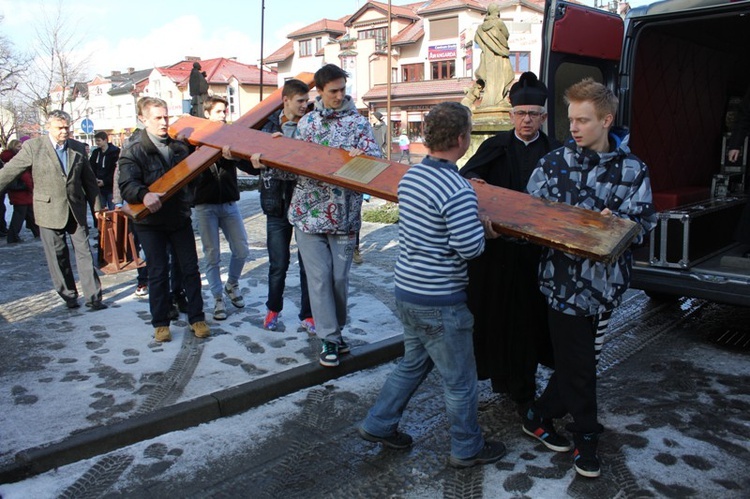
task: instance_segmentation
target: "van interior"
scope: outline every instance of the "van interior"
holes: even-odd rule
[[[549,65],[552,72],[548,78],[554,100],[549,107],[551,131],[560,141],[568,137],[566,110],[561,91],[586,76],[618,88],[621,105],[617,122],[630,128],[630,149],[649,166],[655,206],[660,213],[660,223],[647,246],[636,249],[633,285],[653,294],[694,296],[750,306],[750,259],[743,256],[750,248],[735,241],[734,234],[746,203],[745,192],[750,190],[746,177],[749,154],[746,146],[736,164],[730,164],[726,159],[725,140],[735,121],[739,104],[745,94],[750,94],[750,1],[722,2],[715,0],[667,0],[633,11],[625,24],[625,44],[620,61],[610,55],[616,43],[622,48],[622,35],[615,32],[598,44],[579,42],[563,54],[554,54],[554,48],[566,36],[580,39],[592,22],[593,11],[569,3],[557,8]],[[611,14],[606,23],[614,23]]]

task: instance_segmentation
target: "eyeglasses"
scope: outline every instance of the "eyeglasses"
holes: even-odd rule
[[[534,111],[524,111],[521,110],[517,111],[513,111],[513,115],[524,120],[527,116],[533,119],[539,118],[540,117],[545,114],[544,112]]]

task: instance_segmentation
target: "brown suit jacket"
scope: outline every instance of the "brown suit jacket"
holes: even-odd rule
[[[30,168],[34,179],[33,204],[35,220],[39,226],[51,229],[63,229],[67,224],[70,211],[78,224],[86,226],[87,202],[96,212],[102,209],[95,175],[89,164],[83,144],[72,139],[67,139],[68,170],[65,176],[51,141],[47,135],[25,141],[20,152],[0,170],[0,190],[4,189],[11,181]]]

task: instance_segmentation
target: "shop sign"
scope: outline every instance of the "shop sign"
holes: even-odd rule
[[[445,44],[443,45],[430,46],[428,50],[428,60],[452,59],[456,59],[457,49],[456,44]]]

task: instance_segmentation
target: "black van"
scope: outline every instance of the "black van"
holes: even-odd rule
[[[566,87],[588,76],[612,88],[621,100],[616,122],[631,129],[630,149],[648,165],[659,222],[646,245],[636,250],[632,286],[654,297],[690,296],[739,305],[750,305],[750,258],[743,257],[749,248],[733,241],[735,228],[748,200],[744,193],[748,152],[746,146],[736,163],[727,162],[725,144],[739,100],[750,89],[750,1],[668,0],[632,9],[626,17],[572,3],[547,1],[544,24],[544,45],[541,74],[554,98],[549,103],[548,131],[562,141],[568,136],[567,110],[561,97]]]

